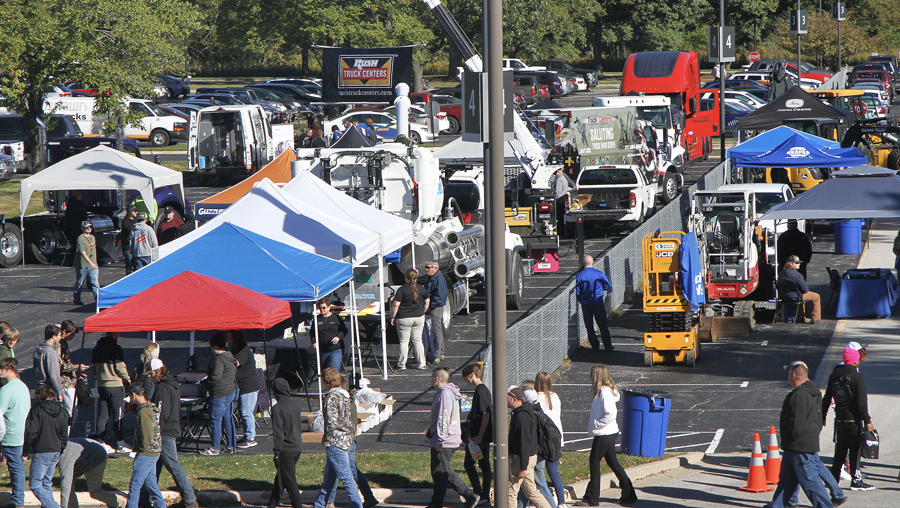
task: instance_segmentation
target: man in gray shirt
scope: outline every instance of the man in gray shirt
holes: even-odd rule
[[[565,234],[566,230],[565,218],[566,206],[565,199],[570,189],[578,190],[578,188],[570,178],[561,168],[556,170],[555,174],[554,193],[556,205],[557,231]]]
[[[142,212],[138,214],[135,224],[132,226],[130,238],[130,247],[133,259],[133,270],[135,271],[151,263],[152,249],[158,247],[157,237],[153,229],[146,224],[146,214]]]
[[[125,507],[124,498],[120,499],[114,492],[101,490],[108,457],[107,452],[101,444],[93,440],[81,438],[70,438],[59,460],[58,465],[60,473],[60,507],[65,508],[79,508],[77,494],[73,492],[73,484],[75,479],[81,475],[85,477],[90,497],[113,508]]]

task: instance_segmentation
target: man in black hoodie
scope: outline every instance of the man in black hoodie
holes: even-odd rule
[[[867,393],[865,377],[857,370],[862,358],[859,351],[848,346],[843,353],[843,364],[835,367],[829,378],[822,404],[822,411],[825,418],[833,399],[835,406],[834,426],[836,439],[834,456],[832,464],[832,473],[839,482],[841,469],[849,453],[849,471],[852,477],[850,490],[873,490],[874,487],[864,482],[859,470],[861,435],[864,428],[870,431],[874,429],[867,407]]]
[[[512,411],[509,426],[508,444],[509,448],[509,468],[510,472],[508,496],[508,507],[516,506],[518,494],[520,487],[529,499],[539,508],[550,508],[550,505],[538,489],[534,477],[534,469],[538,460],[537,456],[538,450],[536,420],[531,404],[527,404],[523,389],[517,386],[510,386],[507,393],[508,406]]]
[[[279,378],[273,383],[273,392],[277,402],[272,409],[272,423],[274,438],[274,460],[276,467],[276,473],[273,490],[268,501],[268,508],[277,508],[283,490],[287,490],[291,501],[292,508],[302,508],[301,497],[296,477],[296,465],[302,450],[301,428],[302,416],[302,411],[299,405],[290,396],[290,388],[286,380]]]
[[[232,416],[234,409],[234,404],[238,397],[238,390],[236,378],[238,364],[231,352],[226,351],[226,337],[221,331],[211,338],[209,342],[213,357],[207,369],[207,385],[209,392],[209,404],[212,423],[211,444],[210,448],[201,452],[202,455],[213,456],[219,455],[223,419],[226,433],[226,452],[234,452],[236,445],[235,427]]]
[[[61,454],[67,443],[68,427],[68,414],[58,400],[58,393],[45,383],[39,387],[36,394],[36,402],[31,409],[26,420],[23,454],[32,457],[29,482],[29,487],[44,507],[58,506],[53,497],[52,482],[55,469]]]
[[[197,508],[198,504],[195,493],[177,455],[177,439],[180,433],[180,402],[181,396],[180,387],[177,381],[159,359],[153,359],[149,362],[150,372],[148,377],[155,386],[150,401],[158,407],[160,411],[159,421],[161,438],[161,453],[156,465],[156,476],[159,481],[161,471],[164,466],[171,474],[182,497],[182,501],[171,508]],[[150,490],[145,486],[141,492],[141,505],[150,506]]]
[[[795,361],[788,367],[788,380],[793,389],[784,400],[780,416],[780,428],[783,453],[779,481],[772,500],[766,508],[782,508],[789,505],[790,498],[799,484],[814,507],[832,508],[833,504],[816,470],[819,466],[819,435],[823,426],[822,405],[822,398],[820,390],[816,383],[808,378],[808,367],[803,361]]]

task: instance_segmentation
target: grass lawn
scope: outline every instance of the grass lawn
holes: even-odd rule
[[[271,490],[275,471],[271,455],[236,455],[213,457],[203,457],[195,455],[183,455],[181,461],[195,490],[209,490],[266,491]],[[429,466],[429,453],[413,452],[366,452],[357,454],[358,466],[373,487],[392,488],[432,488]],[[317,489],[321,484],[325,454],[304,452],[297,466],[298,483],[301,489]],[[563,481],[569,484],[589,478],[588,467],[589,453],[564,452],[560,462],[559,471]],[[105,489],[127,491],[133,461],[125,457],[109,459],[104,479]],[[619,454],[619,459],[624,468],[658,460]],[[467,479],[463,467],[463,452],[454,453],[452,465],[462,478]],[[164,490],[175,490],[175,485],[170,475],[164,471],[159,486]],[[3,466],[0,470],[0,488],[10,489],[7,469]],[[76,490],[85,491],[86,485],[81,478],[76,483]],[[610,472],[604,462],[603,473]],[[316,453],[322,449],[313,445]],[[676,454],[666,454],[665,459]],[[55,486],[59,485],[57,476]]]
[[[19,204],[19,200],[20,182],[27,176],[23,176],[0,182],[0,214],[4,214],[9,217],[13,216],[18,217],[20,213]],[[37,192],[32,194],[29,204],[26,210],[26,215],[38,213],[45,211],[43,207],[42,198],[42,193]]]

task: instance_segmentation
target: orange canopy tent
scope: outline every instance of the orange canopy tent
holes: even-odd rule
[[[251,176],[237,184],[195,204],[194,215],[197,220],[207,220],[212,219],[230,206],[250,191],[257,182],[267,178],[277,185],[287,184],[291,179],[291,163],[297,159],[294,151],[289,149],[284,151],[270,163]]]

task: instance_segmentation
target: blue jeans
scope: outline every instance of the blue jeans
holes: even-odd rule
[[[22,458],[23,450],[23,446],[3,446],[3,453],[6,459],[7,464],[12,484],[11,503],[18,507],[24,506],[25,476],[24,464]]]
[[[259,392],[255,391],[250,393],[242,394],[239,396],[240,400],[242,417],[245,429],[244,435],[246,440],[255,440],[256,432],[255,409]]]
[[[587,333],[589,342],[593,350],[600,350],[600,344],[597,339],[594,323],[599,327],[604,348],[608,350],[612,348],[611,336],[608,326],[608,319],[606,309],[602,302],[598,304],[581,304],[583,320]]]
[[[81,300],[82,287],[85,281],[88,280],[92,293],[97,300],[99,289],[99,269],[86,268],[80,269],[76,269],[76,282],[74,288],[74,300],[79,301]]]
[[[54,472],[60,456],[60,452],[48,452],[46,453],[35,453],[32,457],[29,486],[31,490],[41,503],[42,508],[59,508],[59,504],[54,500],[53,495],[52,484]]]
[[[820,477],[824,482],[831,494],[832,500],[841,499],[846,497],[839,485],[838,481],[834,477],[830,470],[819,460],[816,465]],[[793,494],[790,500],[790,505],[796,505],[800,502],[798,497],[800,489],[799,484]]]
[[[330,497],[332,491],[336,488],[338,479],[342,482],[349,496],[351,508],[362,508],[362,500],[359,494],[352,470],[349,455],[349,451],[341,449],[335,446],[326,446],[326,462],[323,482],[314,504],[315,508],[324,508],[326,504],[326,500]]]
[[[544,474],[545,460],[541,460],[536,463],[534,471],[535,484],[537,485],[538,489],[552,507],[556,508],[557,504],[553,495],[550,491]],[[517,501],[518,508],[523,508],[528,501],[528,498],[523,490],[520,490],[518,494]]]
[[[355,480],[360,491],[366,500],[377,500],[368,483],[364,475],[358,470],[355,459],[356,443],[354,440],[348,453],[350,462],[350,466]],[[335,500],[337,488],[337,479],[335,477],[333,486],[330,487],[330,493],[326,504],[333,504]]]
[[[165,501],[157,483],[156,466],[159,457],[142,455],[139,454],[134,457],[132,476],[129,484],[129,489],[126,508],[138,508],[141,489],[144,485],[150,490],[150,498],[154,508],[167,508]]]
[[[196,501],[196,495],[184,470],[178,459],[177,450],[177,442],[176,438],[163,436],[161,438],[162,449],[155,470],[158,483],[163,466],[168,470],[182,495],[182,500],[186,505]],[[145,484],[141,491],[141,495],[140,500],[142,505],[149,505],[150,493],[148,486]]]
[[[323,372],[327,368],[332,368],[339,372],[341,371],[342,362],[343,358],[343,349],[339,349],[329,353],[325,353],[321,355],[321,368]]]
[[[150,256],[143,256],[139,257],[133,257],[133,271],[136,271],[150,264],[152,259]]]
[[[238,391],[232,392],[232,394],[210,400],[210,410],[212,422],[211,449],[218,451],[220,447],[222,432],[222,424],[223,418],[225,423],[226,441],[226,446],[231,449],[234,449],[236,445],[236,439],[234,423],[232,415],[234,408],[234,403],[238,396]]]
[[[773,495],[772,501],[768,504],[766,508],[782,508],[789,503],[790,498],[799,486],[804,492],[814,507],[831,507],[832,503],[821,480],[817,463],[821,464],[817,453],[798,453],[785,450],[782,457],[779,482]]]
[[[553,462],[545,462],[546,471],[549,476],[554,488],[556,496],[558,501],[557,504],[566,504],[564,485],[558,471],[559,461]]]

